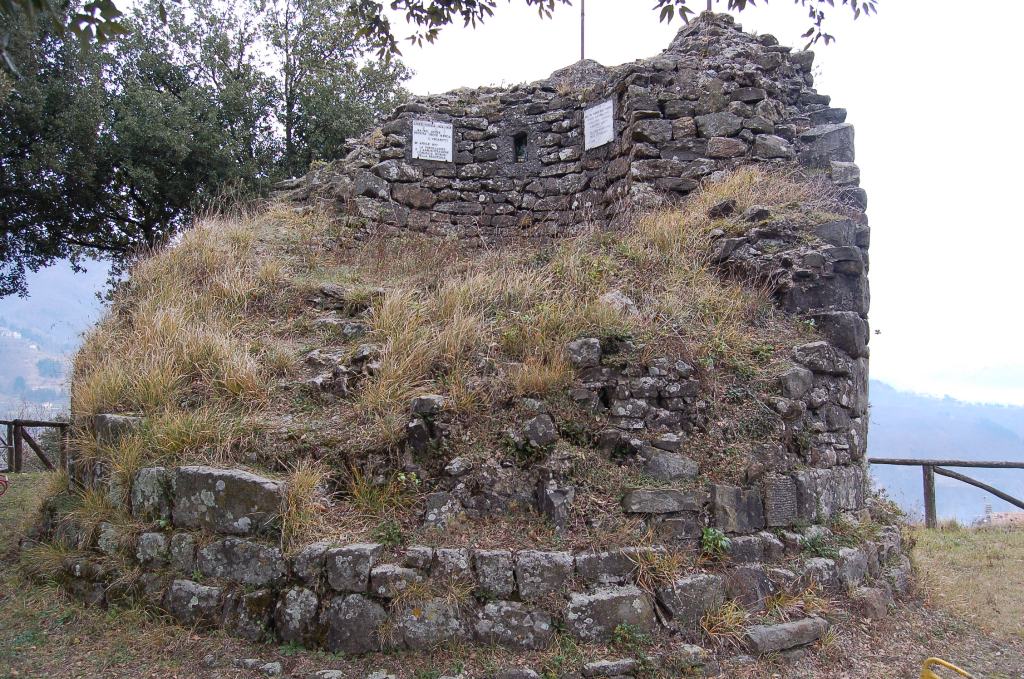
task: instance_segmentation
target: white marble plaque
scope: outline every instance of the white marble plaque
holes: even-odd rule
[[[452,162],[453,156],[453,125],[450,123],[421,119],[413,121],[412,130],[412,159],[418,159],[447,162]]]
[[[613,100],[608,100],[584,110],[584,132],[585,150],[596,148],[614,141],[614,129]]]

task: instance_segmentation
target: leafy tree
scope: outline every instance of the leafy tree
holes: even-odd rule
[[[119,269],[135,251],[154,247],[170,238],[197,209],[223,193],[257,194],[279,175],[303,172],[313,158],[337,158],[346,137],[359,133],[400,99],[407,71],[397,60],[386,64],[365,59],[369,46],[355,37],[356,26],[327,0],[290,0],[287,21],[275,6],[262,11],[245,0],[192,0],[187,8],[171,4],[161,18],[160,0],[150,0],[124,21],[128,33],[102,49],[83,49],[78,41],[44,24],[25,23],[8,46],[20,66],[20,78],[0,72],[0,296],[25,291],[25,273],[64,257],[107,255]]]
[[[59,34],[69,33],[86,42],[93,40],[103,44],[126,31],[120,20],[122,13],[112,0],[90,0],[80,6],[76,5],[68,12],[65,1],[51,0],[0,0],[0,60],[10,73],[18,73],[15,61],[8,49],[18,23],[27,20],[43,25],[50,31]]]
[[[278,114],[284,137],[284,155],[281,166],[286,174],[302,173],[315,158],[332,158],[340,155],[346,138],[354,136],[400,103],[403,95],[399,85],[409,76],[408,70],[397,60],[385,63],[365,59],[371,45],[360,37],[358,24],[345,3],[337,0],[275,0],[266,10],[263,20],[266,35],[274,51],[279,102]]]
[[[116,43],[116,49],[87,49],[57,33],[24,31],[17,49],[22,76],[14,81],[0,107],[0,276],[0,295],[24,291],[24,274],[62,257],[76,258],[85,251],[107,255],[122,263],[133,250],[156,247],[178,229],[203,195],[233,181],[251,181],[253,167],[245,163],[249,148],[231,136],[230,126],[223,124],[231,112],[206,88],[193,84],[190,69],[175,62],[171,45],[150,39],[143,25]]]

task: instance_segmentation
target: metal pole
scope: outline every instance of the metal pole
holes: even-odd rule
[[[580,16],[580,60],[585,60],[585,0],[580,0],[580,5],[581,9]]]
[[[929,465],[922,465],[925,512],[926,528],[933,529],[937,527],[934,467]]]

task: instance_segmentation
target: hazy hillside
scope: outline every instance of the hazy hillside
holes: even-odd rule
[[[937,398],[899,391],[886,384],[873,380],[870,385],[871,419],[868,444],[869,455],[877,457],[947,458],[982,460],[1024,460],[1024,407],[967,403],[948,398]],[[996,510],[1014,510],[1013,506],[994,498],[980,490],[950,479],[936,477],[939,515],[969,521],[981,514],[986,501],[991,501]],[[922,505],[921,468],[877,466],[871,468],[876,481],[907,509],[920,513]],[[960,470],[1018,497],[1024,497],[1024,470],[974,470]]]
[[[102,304],[95,294],[104,286],[108,269],[105,263],[91,263],[86,272],[74,273],[68,264],[63,263],[29,275],[29,298],[12,297],[0,298],[0,418],[26,411],[36,413],[45,409],[61,410],[67,407],[66,373],[69,357],[79,345],[81,334],[98,318]]]

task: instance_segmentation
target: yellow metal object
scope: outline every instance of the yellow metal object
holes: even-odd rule
[[[921,674],[919,679],[942,679],[942,677],[934,672],[931,668],[935,666],[946,668],[960,675],[969,679],[973,679],[973,675],[958,667],[946,661],[932,657],[924,661]]]

